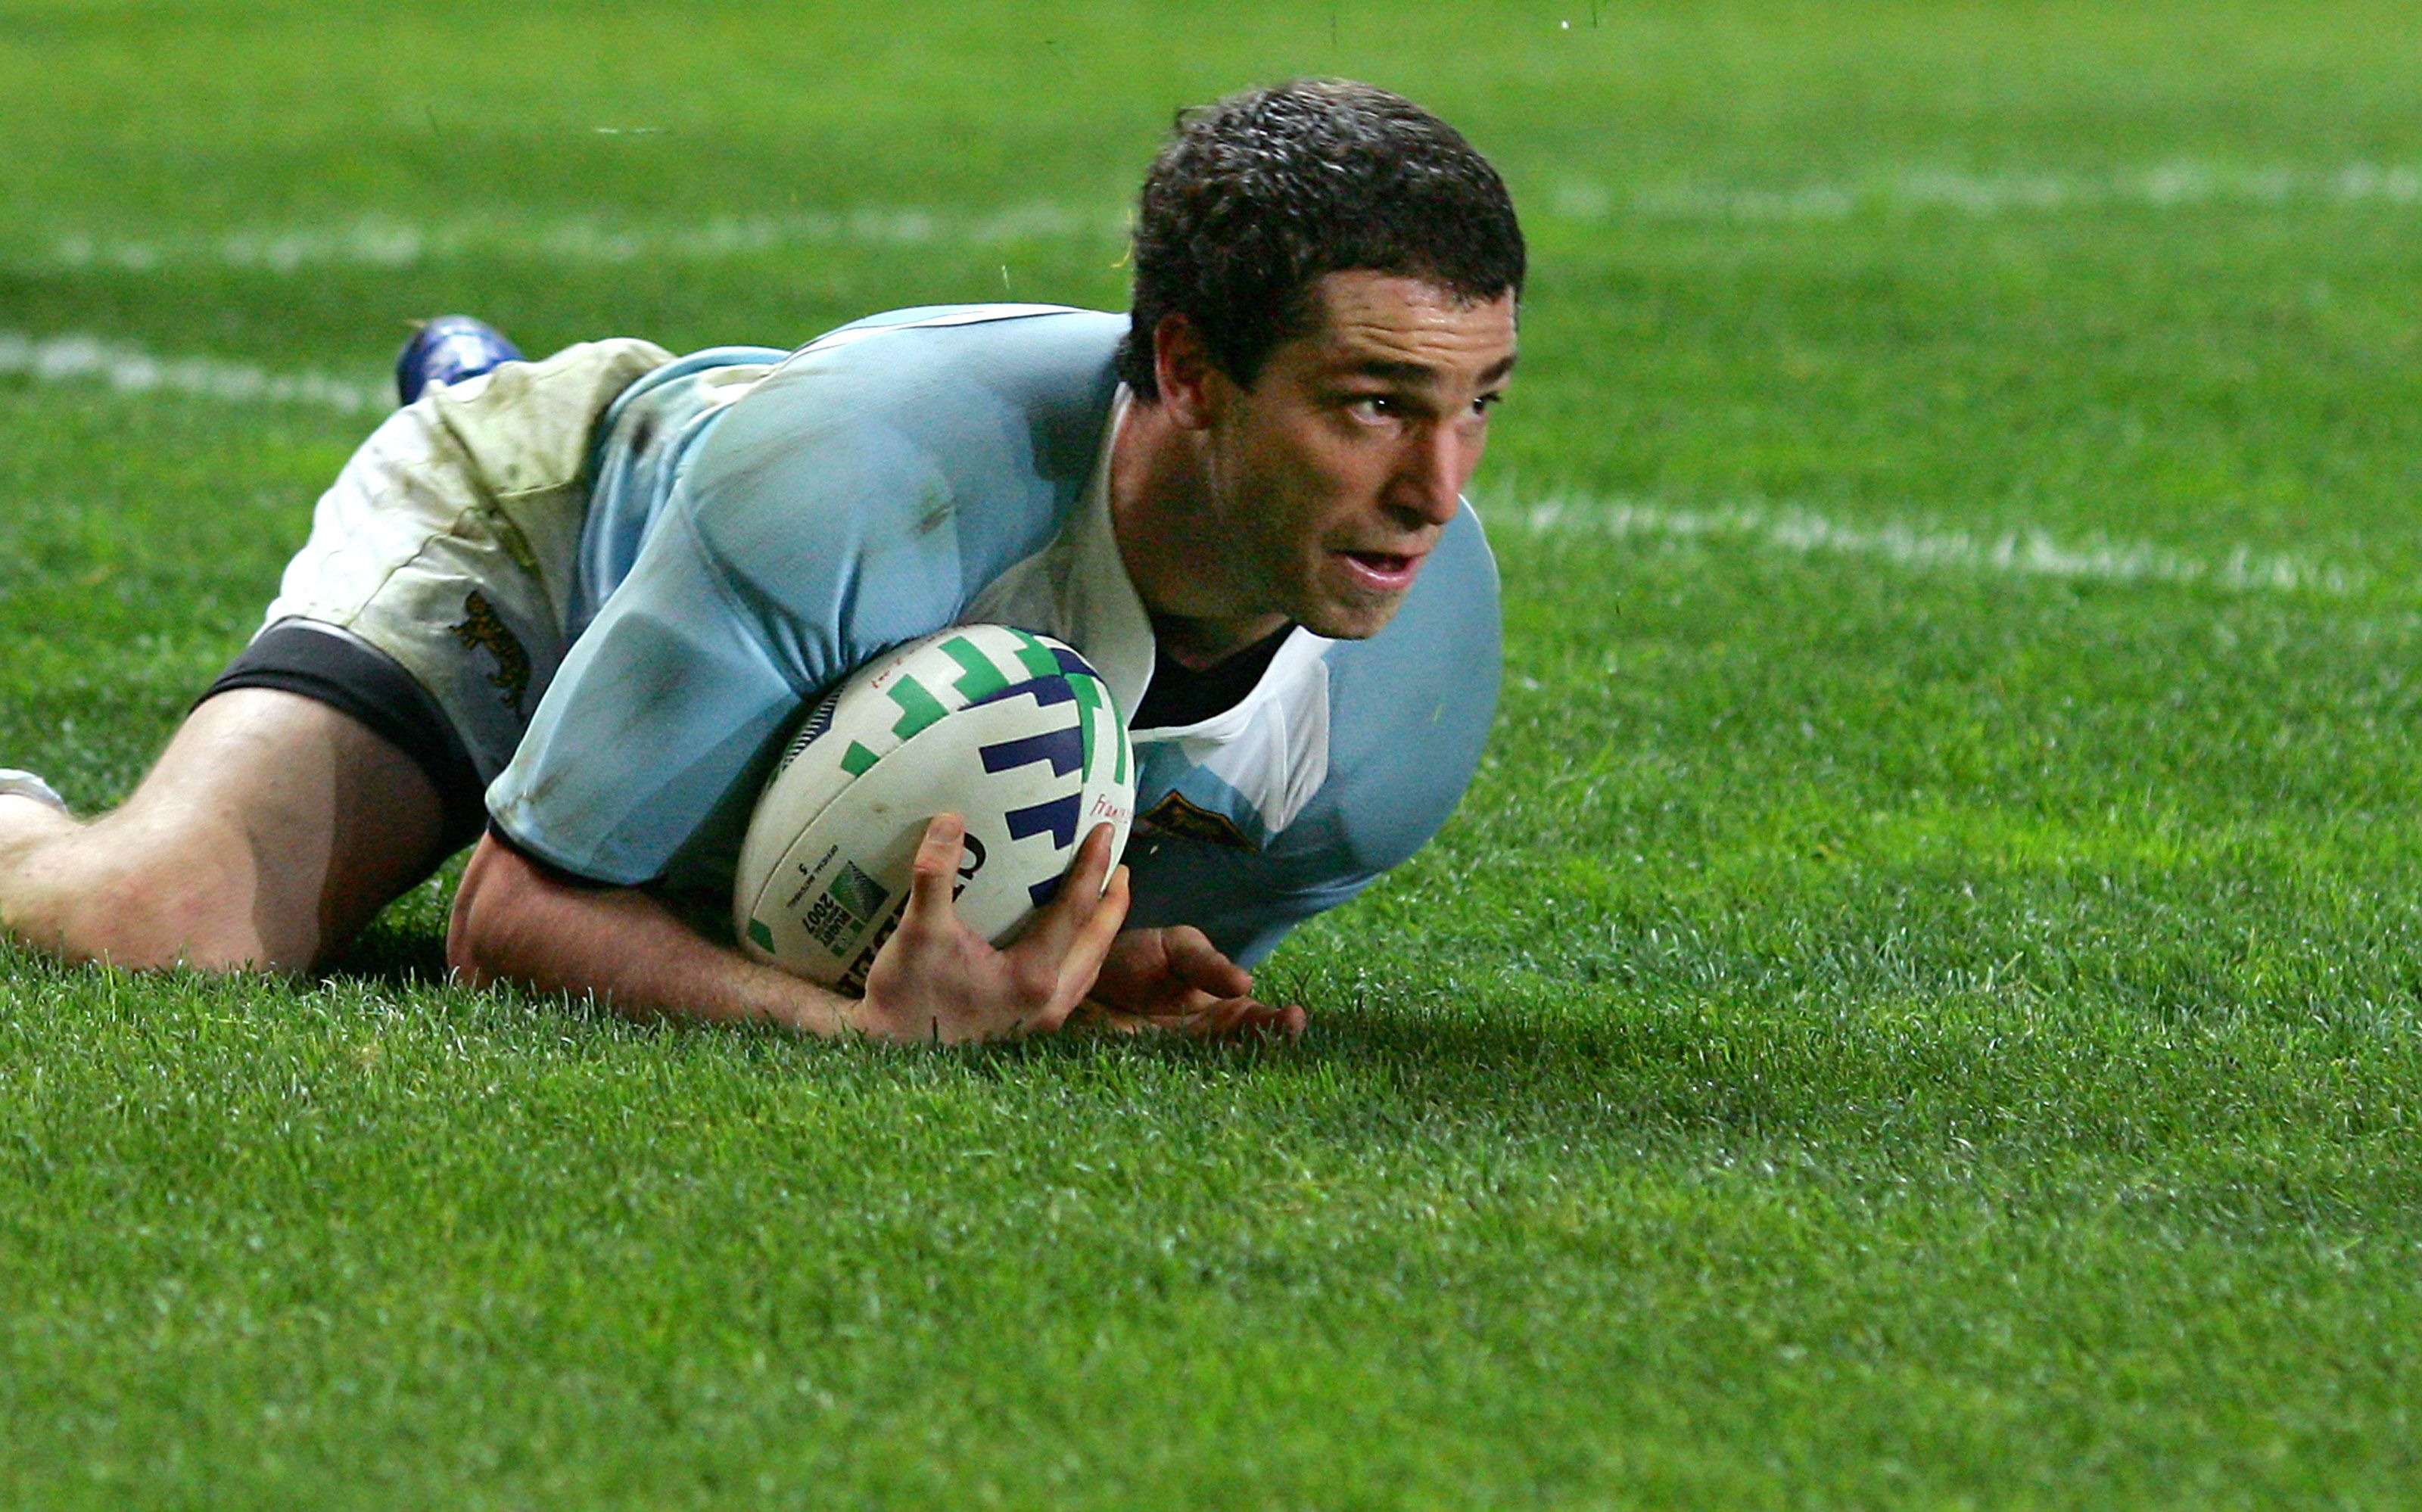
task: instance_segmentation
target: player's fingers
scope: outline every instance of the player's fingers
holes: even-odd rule
[[[1187,1019],[1187,1033],[1202,1038],[1251,1038],[1291,1040],[1301,1036],[1307,1024],[1303,1010],[1298,1006],[1273,1007],[1248,997],[1228,999]]]
[[[1090,916],[1085,919],[1059,961],[1059,990],[1036,1029],[1043,1032],[1055,1032],[1093,988],[1103,961],[1124,921],[1129,904],[1129,871],[1120,865],[1112,873]]]
[[[1184,925],[1168,928],[1162,939],[1171,976],[1215,998],[1249,998],[1252,989],[1252,976],[1219,951],[1199,928]]]
[[[1164,1002],[1144,1010],[1110,1009],[1094,1002],[1092,1006],[1100,1007],[1106,1026],[1126,1033],[1161,1033],[1184,1035],[1192,1034],[1198,1022],[1223,1000],[1202,991],[1184,990]]]
[[[1113,864],[1113,836],[1111,827],[1106,823],[1096,826],[1084,837],[1063,884],[1063,895],[1073,893],[1080,900],[1088,901],[1098,898],[1107,885]]]
[[[1065,955],[1071,941],[1098,909],[1111,863],[1111,827],[1105,823],[1087,834],[1071,861],[1055,900],[1036,917],[1021,942],[1032,941],[1035,950],[1055,961]]]
[[[903,928],[932,923],[951,917],[965,833],[964,821],[955,813],[944,812],[931,820],[912,863],[909,899],[903,920]]]

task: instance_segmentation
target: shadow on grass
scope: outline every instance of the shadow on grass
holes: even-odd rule
[[[1070,1084],[1122,1080],[1145,1064],[1175,1074],[1177,1084],[1241,1082],[1249,1098],[1278,1103],[1290,1118],[1351,1142],[1420,1129],[1424,1139],[1481,1128],[1531,1133],[1718,1126],[1772,1130],[1837,1106],[1840,1076],[1790,1054],[1710,1060],[1701,1011],[1672,1013],[1633,1004],[1599,1018],[1546,1014],[1518,1005],[1468,1004],[1444,1013],[1393,1001],[1350,1000],[1318,1012],[1302,1042],[1217,1041],[1083,1030],[1066,1036],[977,1046],[895,1046],[862,1040],[823,1041],[771,1027],[631,1022],[596,1003],[504,987],[473,991],[449,985],[442,934],[421,919],[375,923],[317,980],[419,1015],[442,1017],[501,1054],[554,1055],[569,1037],[590,1054],[621,1055],[643,1043],[738,1066],[769,1079],[839,1078],[869,1083],[952,1080]],[[206,996],[242,1002],[248,1013],[277,1015],[284,991],[170,973],[155,978],[165,995],[203,984]],[[24,983],[101,981],[99,969],[69,968],[0,941],[0,972]],[[354,1013],[349,992],[319,1012]],[[1338,987],[1300,993],[1316,1005]],[[138,1013],[149,995],[139,985],[130,1001]]]
[[[1608,1000],[1599,1013],[1548,1010],[1535,1003],[1478,1001],[1439,1008],[1364,996],[1349,985],[1301,982],[1282,995],[1315,1004],[1310,1032],[1301,1041],[1211,1040],[1082,1029],[1065,1035],[972,1046],[890,1045],[866,1040],[824,1041],[770,1026],[630,1021],[598,1003],[504,987],[461,993],[475,1020],[493,1005],[498,1032],[517,1038],[535,1014],[578,1034],[670,1041],[758,1063],[770,1075],[883,1075],[887,1062],[916,1074],[1009,1081],[1065,1076],[1075,1080],[1144,1062],[1209,1078],[1260,1078],[1316,1117],[1332,1086],[1341,1116],[1370,1117],[1375,1105],[1438,1128],[1468,1122],[1546,1130],[1659,1126],[1768,1133],[1838,1121],[1848,1105],[1906,1118],[1912,1096],[1958,1089],[1953,1101],[1965,1104],[1985,1083],[2040,1080],[2052,1067],[1979,1066],[1970,1034],[1949,1024],[1891,1044],[1840,1031],[1826,1016],[1695,1001]],[[449,987],[443,935],[409,920],[376,923],[322,976],[404,997]]]
[[[1099,1032],[981,1047],[904,1047],[811,1039],[774,1029],[631,1023],[594,1004],[515,991],[446,988],[441,937],[424,926],[372,931],[324,982],[375,984],[367,1005],[346,992],[307,1012],[345,1016],[397,1007],[543,1080],[559,1060],[676,1061],[707,1082],[736,1076],[777,1104],[795,1081],[850,1084],[857,1094],[927,1095],[957,1084],[982,1093],[973,1106],[1052,1110],[1181,1128],[1206,1116],[1331,1154],[1487,1165],[1523,1149],[1631,1161],[1676,1158],[1711,1169],[1793,1172],[1851,1182],[1880,1169],[1958,1184],[1978,1170],[2159,1172],[2150,1209],[2169,1221],[2364,1225],[2364,1212],[2410,1211],[2422,1198],[2422,1174],[2397,1154],[2422,1052],[2404,1040],[2334,1058],[2255,1023],[2244,1035],[2152,1035],[2067,1020],[2035,1033],[1941,1002],[1880,1016],[1822,998],[1783,1001],[1508,996],[1428,1003],[1336,983],[1302,995],[1324,1007],[1300,1043],[1204,1042]],[[45,1019],[62,1006],[114,1017],[239,1007],[275,1016],[277,997],[164,975],[160,990],[86,992],[115,974],[55,964],[0,941],[0,1030],[17,996]]]
[[[322,980],[341,979],[401,990],[427,989],[447,986],[449,979],[445,936],[417,925],[398,925],[377,921],[319,974]]]
[[[2099,1013],[2094,1003],[1796,995],[1779,1000],[1612,990],[1578,984],[1516,985],[1446,998],[1320,971],[1270,982],[1270,995],[1313,1005],[1312,1030],[1300,1043],[1210,1042],[1096,1032],[971,1047],[819,1041],[773,1028],[631,1022],[594,1003],[505,989],[475,992],[449,987],[438,916],[431,910],[377,922],[322,977],[448,1018],[508,1054],[572,1040],[610,1058],[640,1044],[748,1067],[749,1077],[847,1079],[867,1084],[943,1080],[1134,1085],[1140,1067],[1167,1092],[1224,1082],[1309,1134],[1344,1142],[1569,1140],[1580,1145],[1706,1141],[1860,1145],[1879,1138],[1937,1151],[2139,1152],[2204,1140],[2309,1145],[2376,1135],[2409,1105],[2406,1090],[2422,1072],[2422,1048],[2409,1035],[2348,1037],[2307,1023],[2178,1026]],[[0,946],[0,971],[34,978],[75,974]]]

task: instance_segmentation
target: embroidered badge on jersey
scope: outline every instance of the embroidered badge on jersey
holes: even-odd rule
[[[483,593],[474,589],[464,600],[465,619],[451,627],[451,633],[467,650],[486,649],[497,663],[497,670],[487,679],[501,694],[517,717],[527,717],[526,704],[532,669],[528,653]]]
[[[1140,817],[1140,826],[1230,848],[1251,852],[1261,848],[1228,817],[1196,804],[1172,791]]]

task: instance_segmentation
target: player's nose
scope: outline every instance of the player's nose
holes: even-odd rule
[[[1455,426],[1426,427],[1409,436],[1391,486],[1389,501],[1393,509],[1423,525],[1444,526],[1459,510],[1461,491],[1478,459]]]

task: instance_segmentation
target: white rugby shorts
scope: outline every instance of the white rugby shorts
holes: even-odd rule
[[[343,630],[390,657],[414,678],[446,715],[484,785],[507,765],[569,644],[567,617],[588,496],[584,474],[594,426],[614,399],[637,378],[671,360],[671,354],[643,339],[621,339],[574,345],[535,363],[511,363],[455,386],[436,386],[385,420],[356,451],[317,505],[309,538],[287,567],[262,629],[298,619]]]

